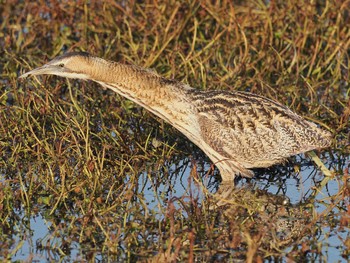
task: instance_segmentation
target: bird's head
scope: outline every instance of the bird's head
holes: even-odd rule
[[[69,78],[88,79],[90,76],[90,69],[89,71],[92,56],[87,53],[83,52],[71,52],[73,53],[68,53],[61,56],[55,58],[46,64],[40,67],[34,69],[22,75],[18,78],[26,78],[33,75],[55,75]]]

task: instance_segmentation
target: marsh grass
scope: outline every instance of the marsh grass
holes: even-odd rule
[[[345,231],[346,235],[339,236],[339,256],[349,260],[349,149],[350,113],[349,90],[350,1],[190,1],[146,1],[142,3],[103,1],[78,2],[44,1],[7,1],[0,4],[1,20],[0,42],[1,46],[0,140],[1,164],[0,199],[0,253],[2,259],[17,259],[28,239],[34,249],[23,258],[43,258],[47,260],[156,261],[226,261],[238,259],[249,261],[280,260],[284,257],[296,261],[319,259],[326,260],[329,256],[324,249],[329,243],[318,234],[333,235]],[[277,197],[266,192],[270,183],[286,186],[285,182],[310,166],[307,159],[300,161],[295,157],[287,165],[257,172],[267,181],[266,189],[259,193],[249,187],[237,190],[227,189],[220,202],[212,193],[217,191],[219,176],[202,153],[176,130],[138,106],[91,82],[69,81],[53,77],[39,77],[20,82],[16,79],[20,73],[41,65],[51,58],[71,50],[84,50],[107,59],[140,65],[156,71],[163,76],[180,80],[196,88],[251,91],[281,102],[308,119],[333,132],[334,138],[332,149],[320,155],[334,172],[333,179],[338,189],[333,193],[317,186],[323,177],[312,171],[313,190],[324,198],[313,198],[307,190],[301,204],[290,206],[279,203]],[[36,218],[42,218],[48,234],[34,241],[31,228]],[[289,227],[279,228],[282,218],[295,218],[286,222]],[[321,232],[325,225],[331,232]]]

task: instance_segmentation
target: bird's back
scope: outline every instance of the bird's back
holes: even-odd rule
[[[261,96],[250,93],[242,92],[213,91],[205,92],[196,91],[193,96],[198,112],[198,120],[200,124],[202,138],[204,139],[211,148],[225,158],[232,160],[244,168],[265,167],[281,162],[286,158],[292,155],[315,149],[329,146],[331,141],[331,134],[319,128],[314,124],[304,119],[286,107],[276,102]]]

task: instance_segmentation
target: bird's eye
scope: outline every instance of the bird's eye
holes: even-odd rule
[[[64,67],[64,64],[62,63],[57,66],[61,67]]]

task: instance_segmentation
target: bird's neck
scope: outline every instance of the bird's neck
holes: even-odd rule
[[[110,89],[142,106],[175,127],[191,139],[195,136],[199,129],[196,125],[195,114],[196,110],[191,102],[191,98],[192,88],[179,82],[166,79],[149,70],[146,70],[132,65],[128,65],[100,60],[99,65],[94,66],[95,71],[91,72],[93,80],[105,87]]]

